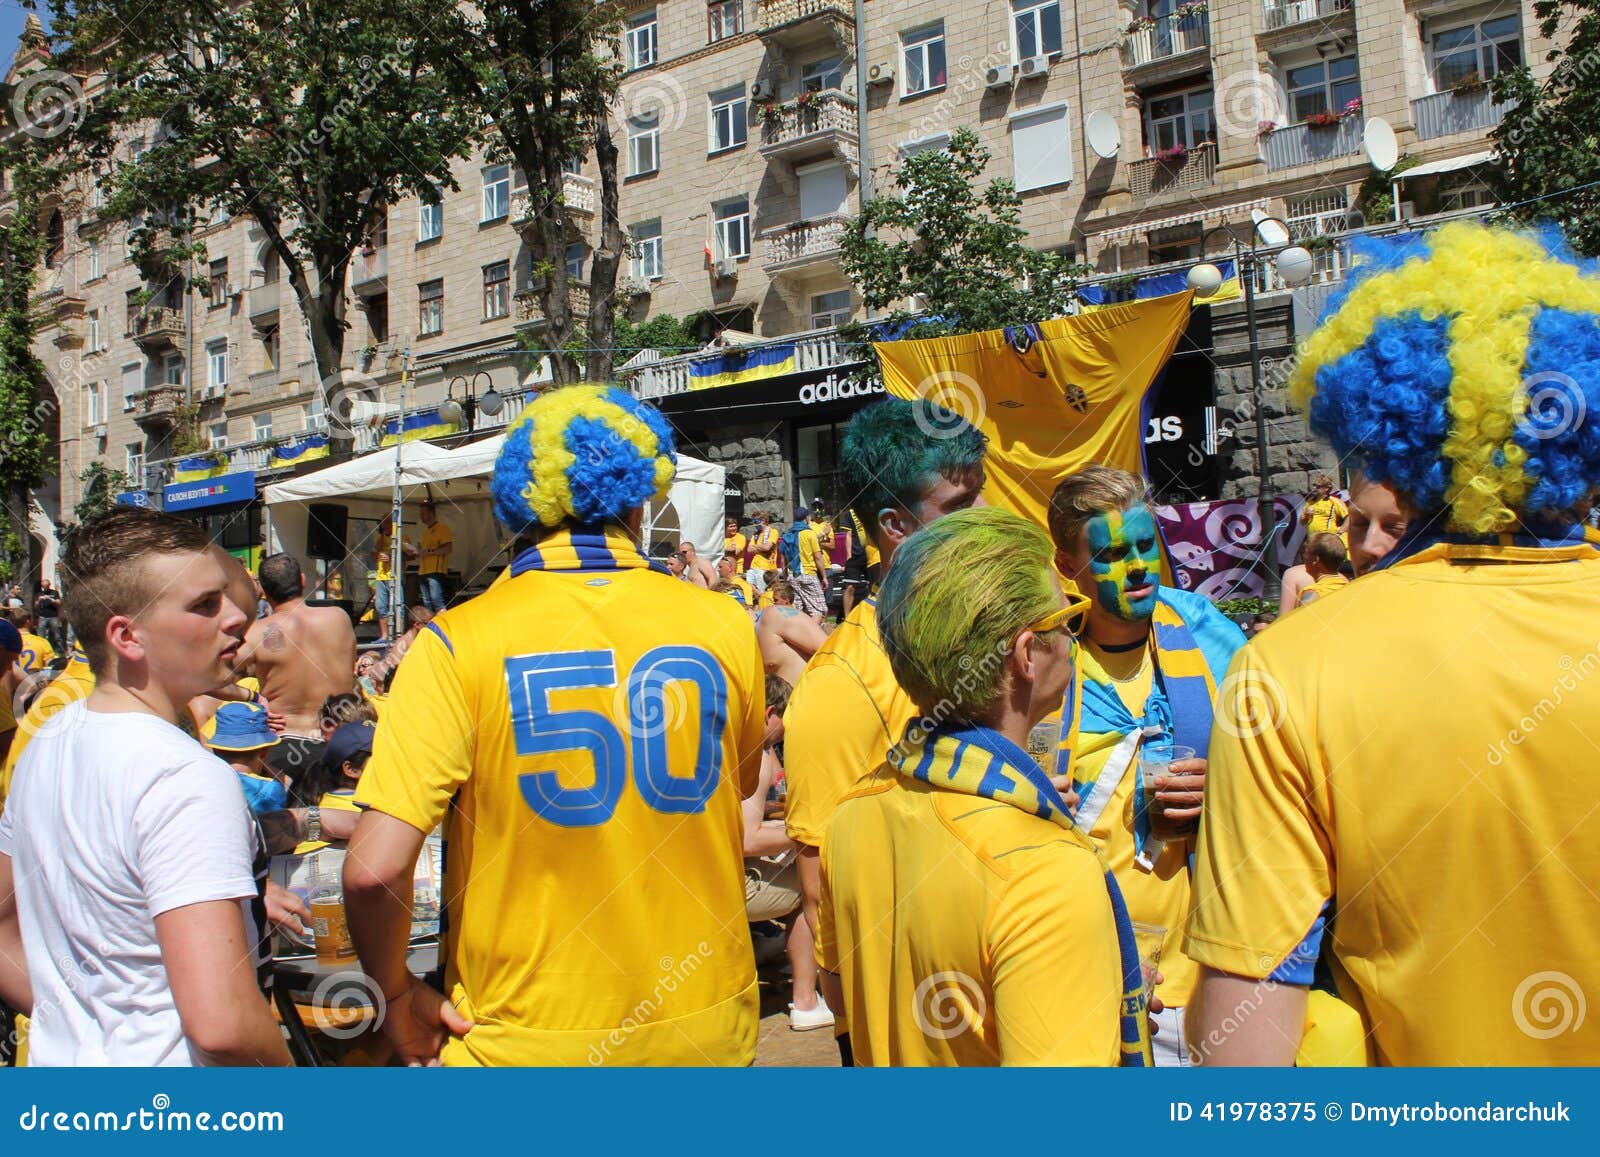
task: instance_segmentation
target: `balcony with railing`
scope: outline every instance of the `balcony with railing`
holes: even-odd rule
[[[1487,87],[1449,90],[1411,101],[1413,120],[1419,140],[1428,140],[1465,132],[1486,130],[1500,123],[1514,102],[1496,102]]]
[[[251,323],[259,327],[268,327],[277,323],[279,317],[281,282],[275,281],[249,287],[246,294],[246,310]]]
[[[1206,142],[1178,156],[1166,158],[1154,157],[1132,162],[1127,166],[1130,191],[1134,198],[1158,196],[1171,191],[1207,188],[1215,182],[1216,144]]]
[[[138,308],[130,312],[128,334],[146,353],[158,349],[180,347],[184,342],[186,327],[183,309],[177,307],[151,305]]]
[[[795,272],[822,264],[837,262],[842,240],[849,226],[850,217],[837,215],[797,223],[765,236],[766,253],[763,265],[769,276]]]
[[[758,34],[764,39],[789,39],[813,34],[825,34],[829,25],[854,25],[854,9],[850,0],[759,0],[757,23]]]
[[[785,102],[757,106],[762,120],[762,154],[767,158],[791,163],[836,154],[852,159],[857,142],[856,100],[839,90],[824,90],[819,92],[802,94]]]
[[[570,213],[591,217],[595,214],[598,200],[597,187],[593,179],[580,174],[566,173],[563,176],[562,199]],[[510,205],[510,218],[514,225],[520,226],[532,220],[540,203],[534,200],[536,191],[542,198],[543,190],[528,188],[513,192]]]
[[[1138,69],[1186,56],[1191,53],[1204,53],[1209,47],[1209,15],[1205,3],[1195,5],[1185,5],[1165,16],[1136,18],[1127,30],[1123,43],[1123,56],[1125,68]]]
[[[353,292],[363,295],[385,292],[387,287],[387,246],[363,246],[352,258],[350,264],[351,287]]]
[[[1264,30],[1268,32],[1316,21],[1328,21],[1341,18],[1353,12],[1353,0],[1263,0]]]
[[[1358,111],[1330,125],[1299,124],[1280,127],[1261,136],[1261,155],[1268,169],[1273,171],[1307,165],[1324,163],[1337,158],[1361,153],[1364,119]]]
[[[694,363],[710,358],[720,358],[734,350],[760,350],[775,347],[792,347],[795,372],[802,373],[847,367],[863,361],[864,347],[844,341],[835,327],[799,333],[767,341],[693,354],[663,357],[655,350],[645,350],[628,361],[619,374],[623,382],[641,399],[659,398],[687,392],[692,389]]]
[[[514,329],[530,329],[542,327],[548,324],[536,291],[532,289],[526,289],[514,294]],[[590,306],[589,288],[586,284],[568,281],[569,307],[572,316],[580,322],[587,317]]]
[[[132,397],[132,417],[139,426],[147,431],[163,431],[176,425],[184,400],[184,387],[176,385],[163,384],[140,391]]]

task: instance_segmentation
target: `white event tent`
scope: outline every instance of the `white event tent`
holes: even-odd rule
[[[460,574],[463,590],[482,589],[509,563],[510,537],[494,518],[488,484],[505,434],[448,449],[426,441],[408,442],[399,450],[404,532],[409,541],[418,533],[417,506],[431,493],[441,519],[451,527],[455,546],[450,568]],[[305,550],[312,504],[342,505],[348,512],[346,587],[358,609],[366,602],[365,580],[376,526],[392,507],[397,448],[390,447],[265,487],[268,552],[285,551],[300,558],[310,583],[318,570]],[[665,502],[647,508],[645,538],[652,542],[690,540],[705,557],[721,557],[725,500],[724,467],[680,455],[676,478]]]

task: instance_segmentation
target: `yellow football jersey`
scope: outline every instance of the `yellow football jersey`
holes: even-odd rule
[[[759,997],[744,910],[741,799],[757,786],[764,729],[764,670],[750,617],[732,598],[713,598],[651,567],[624,535],[549,536],[517,559],[508,580],[433,619],[399,668],[356,799],[426,832],[446,821],[448,928],[446,989],[476,1027],[443,1051],[446,1065],[745,1064],[754,1059]]]
[[[1198,962],[1244,977],[1264,977],[1301,943],[1331,900],[1332,928],[1326,937],[1340,994],[1363,1015],[1373,1062],[1402,1065],[1571,1065],[1600,1058],[1600,1018],[1578,1015],[1600,951],[1594,884],[1600,877],[1600,794],[1590,722],[1600,717],[1600,657],[1592,642],[1600,615],[1600,562],[1586,546],[1553,551],[1438,546],[1353,582],[1338,595],[1300,608],[1237,654],[1227,682],[1244,690],[1224,698],[1213,733],[1186,952]],[[1224,727],[1230,700],[1256,709]]]
[[[1348,508],[1344,502],[1336,497],[1331,496],[1327,499],[1313,500],[1307,503],[1303,512],[1308,535],[1322,533],[1338,533],[1341,525],[1348,517]]]
[[[44,669],[57,657],[57,653],[49,641],[34,633],[24,631],[20,632],[23,644],[23,649],[19,656],[18,662],[24,672],[30,674],[38,673]]]
[[[1159,962],[1163,980],[1155,995],[1172,1007],[1187,1006],[1198,974],[1197,966],[1181,952],[1182,933],[1189,907],[1188,839],[1167,843],[1148,872],[1136,864],[1134,809],[1135,774],[1129,769],[1088,831],[1120,886],[1131,920],[1167,929]],[[1141,717],[1153,686],[1153,671],[1147,647],[1131,652],[1107,653],[1086,642],[1078,653],[1081,676],[1112,683],[1131,714]],[[1093,782],[1123,737],[1120,733],[1080,733],[1073,773],[1080,782]]]
[[[808,526],[798,532],[798,550],[800,557],[802,574],[815,576],[819,574],[816,558],[821,549],[818,533],[813,527]]]
[[[874,598],[859,602],[810,660],[795,687],[785,714],[785,763],[788,788],[786,826],[790,839],[819,849],[835,807],[856,782],[881,764],[888,749],[904,735],[906,727],[920,713],[895,679],[878,633]]]
[[[778,529],[768,525],[757,533],[752,544],[753,549],[760,551],[769,550],[778,545],[780,537]],[[757,553],[752,558],[750,566],[755,570],[775,570],[777,566],[775,558]]]
[[[1117,1065],[1120,1057],[1119,1002],[1122,991],[1118,938],[1101,862],[1087,841],[1011,804],[937,788],[886,769],[848,794],[837,808],[822,851],[823,881],[817,949],[820,966],[842,974],[853,1054],[860,1065]]]
[[[436,521],[431,525],[423,528],[420,538],[420,550],[433,550],[453,545],[453,537],[450,528],[442,521]],[[450,560],[448,556],[432,556],[421,558],[418,564],[419,575],[444,574],[449,570]]]
[[[0,773],[0,808],[2,808],[20,757],[31,739],[43,726],[47,720],[71,704],[87,698],[95,685],[95,678],[86,659],[79,650],[73,649],[66,667],[39,695],[19,723]]]

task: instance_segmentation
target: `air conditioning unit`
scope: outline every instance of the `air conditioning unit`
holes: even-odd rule
[[[1020,79],[1024,80],[1049,76],[1050,64],[1047,56],[1035,56],[1021,60],[1019,68]]]
[[[751,82],[749,95],[752,100],[760,101],[774,98],[774,86],[770,80],[763,78],[758,78]]]
[[[242,295],[243,289],[241,284],[236,282],[228,284],[226,291],[229,298],[236,298]]]
[[[985,76],[985,87],[989,89],[1009,88],[1012,83],[1014,70],[1012,65],[1008,63],[987,68]]]
[[[888,62],[882,62],[869,66],[867,73],[867,84],[872,85],[885,84],[893,82],[895,74],[892,64]]]
[[[716,260],[714,267],[715,276],[719,279],[733,278],[737,272],[737,261],[732,257]]]

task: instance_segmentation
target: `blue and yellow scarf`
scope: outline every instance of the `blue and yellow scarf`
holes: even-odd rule
[[[665,574],[671,574],[664,562],[646,556],[623,528],[613,524],[571,526],[546,535],[517,556],[510,566],[512,578],[531,571],[614,571],[630,569],[650,569]]]
[[[1076,827],[1063,801],[1047,777],[1020,746],[988,727],[950,722],[926,732],[924,719],[912,722],[905,740],[889,752],[888,762],[898,772],[940,788],[1005,803],[1058,825],[1070,840],[1099,856],[1093,842]],[[1151,1066],[1146,996],[1133,929],[1120,889],[1109,869],[1103,873],[1117,928],[1124,988],[1121,1004],[1121,1063],[1124,1068]]]
[[[1132,716],[1113,684],[1089,677],[1080,664],[1063,698],[1063,719],[1072,723],[1064,728],[1056,766],[1057,775],[1073,775],[1074,789],[1085,799],[1092,785],[1074,776],[1074,754],[1079,733],[1164,734],[1166,742],[1189,747],[1205,756],[1213,723],[1213,702],[1234,654],[1245,641],[1242,632],[1203,597],[1162,585],[1151,621],[1154,673],[1151,692],[1140,717]],[[1151,828],[1138,766],[1134,761],[1135,852],[1142,856]]]

